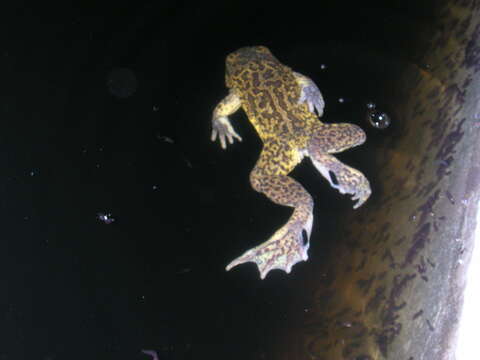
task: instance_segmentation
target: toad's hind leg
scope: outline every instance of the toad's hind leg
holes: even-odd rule
[[[302,158],[297,151],[286,144],[281,144],[275,141],[266,141],[260,157],[250,176],[250,180],[254,189],[266,195],[269,199],[278,204],[293,207],[294,211],[287,223],[273,234],[270,239],[258,246],[248,251],[225,267],[227,271],[240,264],[247,262],[255,262],[260,270],[260,278],[264,278],[271,269],[280,269],[289,273],[293,265],[300,261],[309,259],[307,253],[313,218],[312,212],[313,208],[313,200],[303,186],[287,175]],[[302,232],[305,230],[307,237],[305,244]]]
[[[315,166],[322,176],[329,181],[330,185],[343,194],[352,194],[352,200],[358,200],[353,207],[358,208],[367,200],[371,193],[370,183],[367,179],[361,172],[342,163],[331,154],[340,152],[349,148],[362,144],[366,138],[365,133],[357,125],[343,123],[339,124],[322,124],[314,131],[307,148],[307,152]],[[332,173],[335,177],[333,179]]]

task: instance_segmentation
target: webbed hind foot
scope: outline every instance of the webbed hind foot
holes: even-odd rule
[[[301,261],[305,261],[309,258],[307,253],[309,246],[309,242],[313,220],[311,212],[304,223],[297,219],[290,221],[278,230],[270,239],[258,246],[249,250],[239,257],[231,262],[226,268],[227,271],[240,264],[248,262],[254,262],[258,266],[261,279],[265,278],[270,270],[277,269],[290,273],[292,266]],[[304,229],[306,231],[307,239],[304,243],[303,234]]]

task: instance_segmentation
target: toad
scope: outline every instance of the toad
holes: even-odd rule
[[[336,189],[342,194],[351,194],[355,203],[353,208],[358,208],[367,200],[371,193],[369,181],[361,172],[344,164],[335,158],[334,154],[364,143],[366,139],[364,131],[356,125],[345,123],[326,124],[319,120],[323,113],[324,101],[320,92],[311,79],[296,72],[279,62],[265,46],[254,46],[242,48],[228,55],[226,59],[226,85],[230,92],[213,110],[211,141],[219,139],[221,147],[225,149],[227,144],[242,140],[230,123],[228,116],[242,108],[258,134],[263,143],[263,148],[256,164],[250,174],[250,182],[253,189],[264,194],[275,203],[293,208],[293,212],[287,223],[281,227],[265,242],[247,251],[227,265],[226,271],[242,263],[253,262],[258,266],[261,279],[264,279],[270,270],[280,269],[289,274],[293,265],[301,261],[306,261],[313,220],[313,199],[303,186],[288,175],[304,157],[309,157],[320,174]]]

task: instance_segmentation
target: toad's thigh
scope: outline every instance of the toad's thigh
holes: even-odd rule
[[[286,175],[291,172],[294,168],[301,160],[300,152],[293,146],[287,142],[274,139],[267,139],[265,142],[259,158],[252,172],[254,174],[258,176],[281,175]]]
[[[309,141],[308,148],[309,152],[334,153],[342,152],[347,149],[361,144],[365,142],[366,136],[363,130],[357,125],[345,123],[339,123],[337,124],[319,124],[314,130]]]

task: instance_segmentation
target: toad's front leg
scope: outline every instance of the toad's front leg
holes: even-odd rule
[[[305,261],[309,258],[307,254],[313,219],[313,200],[306,190],[298,182],[279,171],[274,171],[275,167],[273,162],[269,163],[270,153],[264,149],[260,158],[250,177],[251,183],[255,190],[263,193],[275,203],[286,206],[294,207],[294,211],[287,223],[273,234],[270,239],[258,246],[248,251],[225,267],[227,271],[240,264],[248,262],[255,262],[260,270],[260,278],[264,279],[270,270],[279,269],[289,273],[293,265],[301,261]],[[291,159],[290,163],[286,163],[287,168],[293,166],[297,162],[286,154],[284,159]],[[303,231],[306,231],[306,239],[303,238]]]
[[[214,108],[212,119],[212,129],[211,140],[215,141],[218,135],[222,149],[226,149],[227,141],[231,144],[233,144],[234,138],[242,142],[242,139],[235,131],[232,126],[228,117],[239,109],[241,105],[241,99],[231,90],[228,96],[227,96]]]
[[[299,105],[300,104],[306,103],[310,112],[314,113],[314,109],[318,112],[318,117],[322,117],[324,111],[325,103],[322,95],[320,91],[314,82],[309,78],[299,73],[293,72],[298,85],[300,86],[300,95],[298,101]]]

